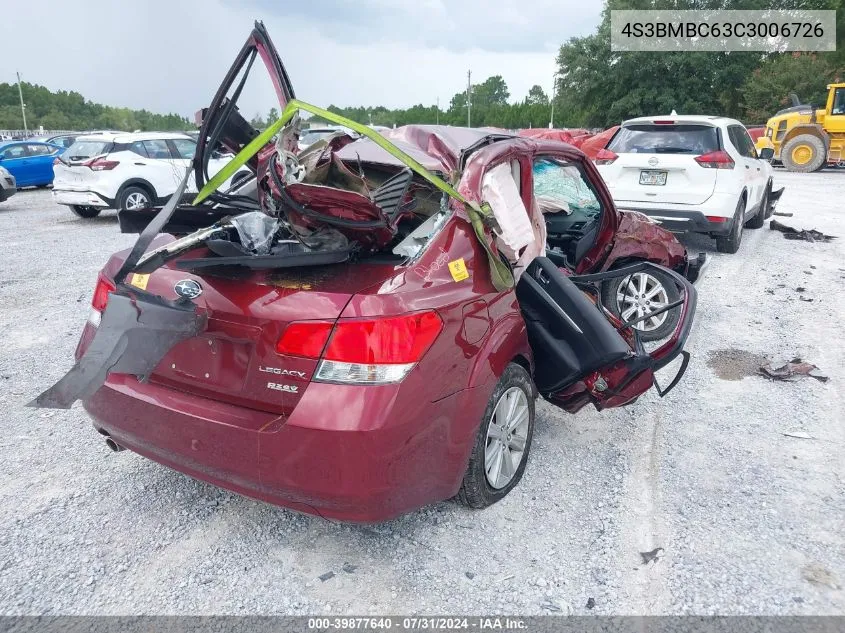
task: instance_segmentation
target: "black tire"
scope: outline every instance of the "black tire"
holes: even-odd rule
[[[119,196],[117,202],[117,206],[119,210],[150,208],[153,206],[154,201],[153,197],[147,189],[134,185],[123,188]],[[145,202],[145,206],[137,206],[142,198]]]
[[[781,151],[781,160],[788,171],[807,173],[819,170],[823,167],[826,161],[826,149],[824,141],[820,138],[812,134],[800,134],[789,140],[783,147]],[[808,161],[804,163],[794,162],[792,154],[794,149],[800,145],[806,146],[811,150],[811,155]]]
[[[71,205],[70,209],[73,213],[79,217],[89,219],[95,217],[99,215],[102,209],[97,207],[75,205]]]
[[[745,199],[740,197],[732,222],[730,233],[725,236],[716,236],[716,242],[717,250],[722,253],[733,254],[738,251],[741,244],[744,224]]]
[[[770,191],[770,185],[767,185],[757,213],[746,223],[746,227],[750,229],[758,229],[763,227],[766,217],[767,210],[769,205]]]
[[[680,318],[680,308],[674,308],[666,313],[667,317],[664,322],[654,329],[643,329],[651,326],[640,323],[631,327],[637,329],[641,340],[646,342],[664,339],[673,332]],[[619,304],[618,296],[620,287],[629,282],[630,277],[618,277],[603,284],[601,290],[602,304],[616,316],[624,321],[626,320],[622,315],[622,308]],[[642,271],[662,286],[666,294],[668,303],[676,301],[680,298],[680,294],[675,284],[669,276],[654,269]]]
[[[533,436],[535,412],[534,388],[530,375],[523,367],[515,363],[510,362],[494,389],[484,413],[461,487],[456,498],[461,504],[478,509],[488,507],[506,496],[519,482],[524,472],[528,459]],[[497,405],[502,397],[513,388],[521,390],[526,397],[528,410],[527,428],[521,460],[511,479],[502,488],[494,488],[488,480],[485,465],[485,453],[487,449],[488,431]]]

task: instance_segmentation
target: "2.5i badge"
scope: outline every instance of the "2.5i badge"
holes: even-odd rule
[[[290,393],[298,394],[298,388],[297,386],[268,382],[267,384],[267,388],[279,391]]]

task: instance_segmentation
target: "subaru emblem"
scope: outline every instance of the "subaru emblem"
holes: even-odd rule
[[[199,283],[191,279],[184,279],[175,284],[174,289],[178,296],[185,299],[194,299],[202,294],[202,288]]]

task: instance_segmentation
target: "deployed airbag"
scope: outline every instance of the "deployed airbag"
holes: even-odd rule
[[[488,171],[484,176],[482,184],[482,198],[489,203],[500,229],[497,233],[498,242],[504,255],[513,263],[518,259],[520,251],[534,241],[535,237],[529,217],[513,175],[509,164],[505,163],[497,166]]]

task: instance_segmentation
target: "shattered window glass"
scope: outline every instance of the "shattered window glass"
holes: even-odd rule
[[[534,162],[533,167],[534,193],[538,204],[544,212],[562,212],[571,214],[579,211],[587,215],[594,215],[602,209],[594,191],[587,182],[579,169],[574,165],[550,159],[539,159]]]
[[[444,195],[441,199],[440,209],[439,212],[431,216],[392,249],[393,254],[410,258],[414,258],[418,256],[426,245],[439,231],[445,223],[450,214],[450,210],[448,206],[448,197]]]

